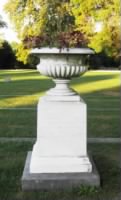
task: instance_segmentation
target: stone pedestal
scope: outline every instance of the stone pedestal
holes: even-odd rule
[[[28,153],[23,174],[22,179],[22,188],[24,191],[31,190],[44,190],[67,189],[77,187],[81,185],[96,186],[100,186],[100,177],[93,161],[92,157],[88,155],[87,150],[87,107],[85,103],[81,98],[79,102],[79,97],[75,96],[75,102],[73,95],[72,101],[59,101],[59,98],[63,98],[58,96],[58,101],[53,101],[51,96],[47,96],[40,100],[38,104],[37,129],[37,139],[32,152]],[[65,97],[69,100],[69,95]]]

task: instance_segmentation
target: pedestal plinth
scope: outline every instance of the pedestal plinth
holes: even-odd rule
[[[82,185],[89,186],[100,186],[100,178],[94,162],[93,161],[93,160],[90,155],[89,157],[92,164],[92,172],[88,173],[84,172],[74,172],[66,173],[68,172],[62,173],[39,173],[30,173],[31,154],[31,152],[28,152],[26,161],[23,173],[22,180],[22,189],[25,191],[40,190],[54,190],[52,191],[63,189],[70,189],[78,187]]]
[[[23,190],[30,190],[53,189],[59,189],[76,187],[81,185],[100,186],[100,178],[94,163],[90,157],[87,153],[87,107],[85,102],[80,98],[76,96],[75,97],[76,100],[74,102],[74,95],[69,102],[69,96],[67,97],[68,101],[59,101],[59,96],[57,101],[53,101],[51,96],[47,96],[40,100],[38,104],[37,129],[37,139],[32,151],[28,154],[26,163],[22,179],[22,186]]]

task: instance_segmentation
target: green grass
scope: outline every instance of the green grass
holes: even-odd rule
[[[22,192],[21,187],[21,178],[27,153],[33,146],[33,142],[0,142],[0,200],[41,200],[113,200],[120,192],[120,176],[119,157],[120,145],[116,144],[92,144],[88,145],[88,149],[92,154],[101,177],[101,188],[97,189],[98,188],[81,187],[70,190],[56,191],[51,192],[47,191],[35,192]],[[51,79],[41,76],[37,71],[31,70],[1,70],[0,73],[0,137],[36,137],[36,106],[39,98],[50,88],[54,86],[54,84]],[[71,87],[75,89],[83,98],[86,102],[88,107],[88,137],[120,137],[119,124],[120,113],[119,110],[120,93],[119,89],[120,83],[119,72],[94,72],[90,71],[83,76],[72,80],[71,83]],[[6,78],[11,78],[10,82],[6,82]]]
[[[54,87],[53,81],[49,78],[42,76],[35,70],[1,70],[0,73],[0,137],[36,137],[36,109],[37,103],[39,98],[41,98],[49,88]],[[76,78],[71,81],[71,87],[77,91],[83,98],[86,102],[88,107],[88,137],[120,137],[119,124],[119,119],[120,113],[119,109],[120,93],[120,72],[107,72],[89,71],[83,77]],[[10,78],[12,80],[10,82],[6,82],[6,78]]]
[[[119,185],[120,181],[119,155],[119,149],[120,149],[119,145],[111,144],[113,145],[101,144],[89,145],[88,149],[92,154],[95,161],[101,177],[101,188],[98,189],[85,187],[81,187],[70,190],[56,191],[51,192],[47,191],[35,192],[22,192],[21,187],[21,178],[26,157],[27,151],[31,150],[33,145],[32,143],[11,143],[1,143],[0,148],[0,200],[35,200],[33,199],[40,200],[111,200],[115,197],[120,193],[120,189]]]

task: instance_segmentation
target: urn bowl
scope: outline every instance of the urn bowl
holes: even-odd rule
[[[88,67],[88,65],[86,64],[88,56],[88,55],[93,54],[93,50],[92,50],[88,48],[79,48],[63,49],[62,50],[55,48],[43,48],[39,49],[34,49],[33,48],[32,53],[37,55],[40,59],[40,63],[37,66],[38,71],[43,75],[51,77],[55,79],[70,79],[73,77],[77,77],[83,74],[87,71]]]

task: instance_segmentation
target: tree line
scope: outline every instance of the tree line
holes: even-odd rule
[[[18,60],[16,56],[16,49],[17,47],[15,48],[15,43],[12,44],[14,45],[9,44],[8,41],[2,41],[2,44],[0,48],[0,69],[36,69],[36,66],[38,62],[38,58],[34,55],[30,55],[28,58],[28,60],[26,64],[25,64],[21,61]],[[17,46],[17,43],[16,45]]]
[[[6,41],[5,40],[0,48],[0,69],[36,69],[36,66],[38,63],[39,62],[38,57],[37,57],[34,55],[30,55],[26,64],[25,64],[21,61],[18,60],[16,56],[16,50],[14,46],[15,46],[15,44],[13,45],[10,44]],[[118,60],[113,59],[113,57],[107,56],[103,51],[94,55],[89,58],[90,68],[92,69],[107,68],[119,68],[120,64],[120,59]]]

